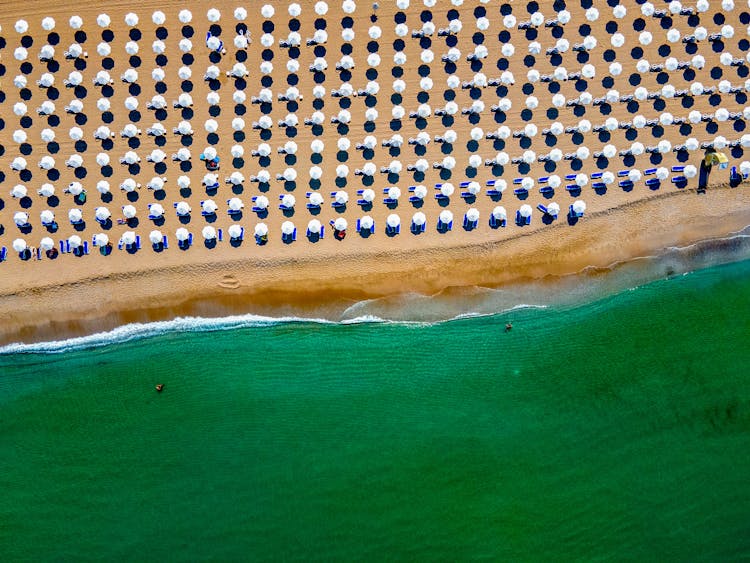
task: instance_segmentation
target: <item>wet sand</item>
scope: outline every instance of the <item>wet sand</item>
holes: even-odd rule
[[[110,257],[61,255],[56,261],[20,261],[10,246],[19,235],[35,247],[47,232],[39,226],[38,213],[49,206],[35,191],[48,180],[35,163],[48,151],[39,134],[49,124],[34,111],[48,96],[33,83],[45,69],[36,56],[48,38],[39,23],[46,14],[56,18],[59,99],[55,100],[60,121],[57,131],[60,205],[53,209],[61,228],[53,236],[56,242],[75,233],[67,218],[68,208],[81,207],[87,222],[82,239],[101,231],[93,218],[95,206],[105,205],[115,214],[129,201],[117,187],[131,173],[116,162],[129,148],[118,132],[130,121],[123,105],[129,89],[118,78],[131,65],[125,49],[129,31],[122,18],[133,6],[123,2],[91,3],[74,12],[84,19],[86,59],[84,108],[88,118],[84,129],[87,201],[82,207],[61,191],[76,177],[62,162],[77,150],[67,133],[76,122],[61,110],[75,96],[61,84],[74,65],[61,55],[75,37],[67,22],[73,10],[35,1],[6,8],[1,26],[7,44],[0,52],[6,70],[2,79],[4,128],[0,132],[4,178],[0,221],[5,227],[0,244],[9,248],[9,260],[0,265],[1,342],[39,340],[82,334],[131,322],[194,314],[211,315],[258,311],[319,312],[325,303],[338,304],[410,290],[430,294],[448,287],[500,284],[576,272],[590,265],[603,266],[668,247],[725,234],[750,224],[750,198],[746,186],[714,188],[697,195],[695,178],[681,191],[667,180],[657,192],[639,182],[630,193],[612,184],[605,195],[596,195],[588,184],[576,198],[561,189],[548,201],[535,190],[522,202],[508,189],[499,203],[484,195],[486,181],[496,176],[488,166],[468,171],[469,131],[476,125],[488,133],[499,126],[489,108],[500,96],[492,87],[481,91],[486,108],[475,125],[460,113],[449,126],[432,116],[424,130],[434,136],[452,127],[459,135],[451,153],[458,162],[449,179],[457,188],[448,208],[454,212],[454,231],[440,235],[434,228],[440,208],[432,196],[441,171],[432,168],[418,181],[406,169],[395,179],[377,172],[372,186],[377,195],[373,210],[365,213],[355,204],[357,190],[366,187],[352,172],[369,160],[380,167],[397,158],[405,167],[421,157],[432,163],[443,158],[442,146],[432,141],[422,157],[405,143],[397,157],[379,145],[368,159],[353,146],[371,133],[381,141],[395,133],[390,124],[395,5],[382,3],[378,13],[381,28],[376,130],[364,131],[365,98],[352,98],[346,190],[351,200],[343,214],[331,210],[329,192],[335,190],[338,132],[329,119],[339,111],[338,99],[325,96],[325,129],[319,137],[301,123],[293,139],[299,146],[295,164],[274,152],[290,138],[276,125],[268,142],[274,151],[267,169],[273,177],[291,165],[297,169],[295,222],[299,239],[292,245],[281,244],[280,225],[286,218],[276,208],[279,195],[288,191],[281,181],[270,180],[269,244],[257,247],[251,235],[259,220],[249,209],[259,185],[246,182],[243,187],[245,242],[235,249],[225,241],[212,250],[202,246],[200,201],[208,197],[200,182],[206,171],[196,156],[208,144],[202,123],[211,116],[206,99],[210,86],[200,79],[210,60],[202,40],[209,25],[204,14],[213,5],[222,11],[221,27],[228,51],[218,66],[225,72],[235,63],[233,3],[193,3],[193,117],[192,170],[186,173],[168,161],[164,226],[154,227],[147,218],[146,204],[157,201],[144,185],[158,173],[144,158],[157,145],[144,133],[136,150],[143,160],[135,179],[143,184],[136,202],[143,248],[133,255],[115,249]],[[184,117],[170,106],[181,91],[179,41],[184,31],[176,16],[182,5],[144,2],[134,8],[140,17],[140,120],[136,124],[144,130],[156,120],[145,104],[156,92],[150,73],[156,67],[151,45],[157,34],[150,13],[159,8],[167,15],[167,119],[162,122],[169,132]],[[20,176],[8,166],[20,150],[11,135],[20,125],[11,108],[20,96],[12,82],[21,65],[12,55],[21,38],[12,27],[20,16],[28,20],[33,44],[29,49],[31,100],[26,101],[34,123],[26,130],[32,150],[27,158],[33,179],[23,182],[34,196],[29,213],[33,233],[21,235],[12,220],[21,203],[7,195]],[[94,185],[103,178],[94,158],[102,148],[92,136],[101,119],[95,104],[101,93],[90,82],[102,65],[96,48],[101,32],[94,19],[104,11],[112,17],[113,122],[108,126],[118,134],[111,149],[113,201],[102,205]],[[344,216],[351,226],[344,241],[329,236],[313,245],[303,235],[311,215],[304,207],[311,161],[310,142],[317,137],[324,141],[321,223]],[[262,167],[249,153],[263,140],[249,125],[261,116],[261,108],[248,102],[260,89],[260,3],[249,6],[247,24],[253,38],[246,63],[248,67],[244,164],[238,168],[247,178]],[[233,222],[226,214],[225,200],[235,195],[223,181],[235,168],[231,158],[234,81],[221,78],[218,152],[222,159],[216,226],[226,231]],[[522,114],[528,40],[516,29],[511,35],[516,51],[508,64],[517,81],[506,94],[514,103],[504,123],[515,131],[527,123]],[[313,50],[303,44],[316,28],[311,5],[303,5],[298,89],[305,95],[296,112],[301,121],[312,114]],[[696,96],[693,108],[683,108],[681,98],[666,99],[664,110],[643,102],[638,112],[651,120],[665,110],[682,117],[693,109],[712,114],[719,107],[741,112],[745,102],[725,94],[715,107],[708,96]],[[356,90],[366,85],[369,3],[360,3],[353,17],[355,66],[350,81]],[[701,42],[696,53],[706,56],[706,67],[689,80],[680,72],[669,73],[670,83],[680,90],[694,81],[716,86],[710,70],[716,65],[733,84],[743,84],[734,67],[722,67],[710,43]],[[420,41],[406,36],[403,105],[407,113],[418,108]],[[603,5],[600,20],[589,25],[599,42],[589,61],[597,67],[597,77],[587,82],[594,98],[607,93],[602,81],[608,70],[601,54],[610,46],[605,27],[612,10]],[[286,4],[275,3],[273,95],[287,88],[286,52],[278,47],[278,39],[289,34]],[[326,86],[329,91],[342,83],[333,65],[341,56],[340,5],[329,3]],[[443,38],[432,36],[431,107],[442,106],[447,73],[438,59],[448,50]],[[536,208],[531,226],[521,228],[512,223],[520,204],[535,205],[555,200],[563,210],[557,222],[543,226]],[[423,183],[430,191],[422,209],[428,220],[427,232],[417,237],[407,231],[414,210],[408,200],[407,185]],[[503,28],[497,4],[486,4],[491,25],[484,38],[491,52],[482,69],[489,78],[499,77],[497,33]],[[189,251],[178,250],[173,231],[180,226],[171,203],[185,199],[194,209],[189,229],[197,242]],[[611,115],[621,121],[633,119],[624,104],[614,104],[608,116],[590,106],[581,118],[565,106],[556,120],[571,127],[584,117],[596,125]],[[703,142],[722,134],[731,141],[741,136],[733,121],[693,126],[690,135]],[[466,3],[458,9],[465,24],[456,44],[464,56],[473,50],[474,4]],[[483,138],[474,151],[485,160],[503,149],[513,158],[525,151],[518,138],[509,138],[503,147]],[[610,160],[607,170],[677,165],[677,153],[666,153],[658,163],[643,154],[630,167],[619,156]],[[624,71],[611,85],[623,95],[636,89],[628,81],[637,61],[625,47],[617,52]],[[677,145],[686,139],[678,126],[667,126],[659,138],[644,128],[635,140],[654,146],[662,137]],[[544,114],[552,94],[539,82],[533,91],[541,102],[531,119],[541,130],[553,121]],[[589,132],[584,141],[593,153],[609,142],[621,149],[631,146],[624,130],[616,130],[606,142]],[[656,52],[666,33],[655,18],[646,18],[646,28],[654,33],[654,45],[645,49],[652,64],[664,61]],[[483,184],[483,191],[471,205],[458,198],[458,182],[472,179]],[[572,43],[581,42],[578,27],[585,19],[581,7],[568,6],[573,16],[563,35]],[[509,164],[501,176],[509,181],[518,176],[549,176],[542,163],[534,162],[526,173]],[[587,203],[587,215],[571,227],[563,218],[569,204],[579,198]],[[364,240],[353,229],[357,219],[367,213],[376,220],[377,233]],[[491,211],[498,203],[508,209],[508,227],[495,230],[486,225]],[[170,238],[170,249],[156,254],[148,242],[148,232],[156,227]],[[404,193],[396,210],[382,205],[382,188],[397,184]],[[637,45],[633,10],[618,23],[629,47]],[[402,233],[392,239],[384,234],[385,218],[393,211],[402,217]],[[462,216],[470,206],[480,210],[479,229],[463,231]],[[406,14],[410,30],[420,27],[421,3],[414,2]],[[399,132],[406,140],[421,131],[413,119],[404,118]],[[182,197],[175,180],[184,173],[192,179],[192,196]],[[437,27],[447,25],[448,2],[431,10]],[[555,70],[548,56],[537,55],[534,68],[544,75]],[[575,138],[562,134],[554,146],[568,153],[576,149]],[[275,123],[290,111],[285,103],[274,101],[270,116]],[[179,137],[169,134],[162,148],[169,156],[182,146]],[[583,66],[569,50],[561,62],[571,73]],[[454,91],[459,109],[471,105],[470,90]],[[562,82],[560,92],[569,99],[578,96],[575,81]],[[658,90],[657,73],[641,75],[641,86]],[[530,147],[540,156],[551,149],[538,134]],[[455,73],[468,81],[474,73],[463,57]],[[547,28],[540,28],[538,40],[545,49],[555,43]],[[711,12],[700,16],[710,33],[720,29]],[[108,235],[115,243],[128,227],[115,224]],[[590,157],[578,171],[589,174],[600,168]],[[728,171],[713,171],[712,184],[725,184]],[[680,60],[689,59],[681,43],[674,43],[673,54]],[[724,46],[737,57],[739,33]],[[675,18],[674,26],[686,33],[691,30],[684,18]],[[554,174],[577,173],[563,160]],[[522,22],[526,6],[512,3]],[[701,151],[682,164],[698,164]],[[738,164],[743,152],[738,148],[731,163]],[[551,5],[541,8],[551,18]]]

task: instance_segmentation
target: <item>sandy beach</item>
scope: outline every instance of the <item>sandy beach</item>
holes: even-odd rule
[[[730,142],[744,135],[744,119],[715,120],[690,125],[690,133],[675,124],[638,130],[617,128],[605,137],[590,131],[583,142],[570,133],[558,135],[553,146],[540,131],[557,120],[566,127],[577,127],[581,118],[596,126],[613,116],[621,123],[641,113],[646,119],[657,119],[666,112],[685,119],[691,110],[713,115],[719,108],[742,113],[746,98],[738,67],[720,64],[715,42],[697,42],[697,52],[688,55],[682,42],[669,43],[661,20],[644,17],[644,28],[654,35],[645,55],[635,58],[630,48],[639,46],[634,20],[641,17],[636,5],[621,20],[612,17],[612,9],[602,5],[600,18],[588,24],[598,46],[590,51],[597,76],[584,85],[595,99],[616,88],[622,95],[633,93],[632,74],[641,74],[639,85],[651,91],[662,89],[658,71],[645,73],[636,70],[638,59],[664,65],[665,57],[655,52],[660,45],[671,44],[671,55],[682,61],[699,54],[707,59],[704,68],[669,73],[669,82],[679,91],[697,82],[717,89],[720,79],[742,87],[742,92],[714,96],[694,95],[691,107],[684,107],[684,96],[642,102],[634,114],[626,103],[613,103],[607,116],[589,104],[580,116],[572,106],[560,108],[558,118],[544,112],[552,106],[545,83],[535,83],[539,105],[530,116],[523,112],[528,94],[522,90],[529,68],[551,75],[557,68],[543,52],[557,41],[546,27],[539,27],[537,40],[543,45],[533,67],[526,67],[529,41],[521,30],[512,30],[513,55],[507,58],[515,80],[504,95],[513,102],[499,123],[489,108],[501,98],[493,87],[480,90],[486,108],[474,124],[459,111],[450,124],[436,116],[425,120],[425,129],[415,119],[402,118],[400,130],[391,129],[394,28],[398,10],[394,2],[380,2],[377,24],[382,28],[374,131],[364,130],[366,103],[363,95],[351,99],[349,132],[339,131],[329,120],[341,110],[338,99],[326,94],[322,110],[327,119],[319,136],[301,122],[313,113],[314,73],[307,71],[316,56],[304,39],[314,36],[316,15],[306,2],[300,17],[301,49],[297,74],[287,70],[288,53],[277,45],[289,34],[287,4],[273,3],[277,11],[271,21],[260,17],[260,3],[249,5],[246,23],[254,42],[248,48],[245,64],[251,73],[243,87],[247,97],[243,140],[234,140],[231,120],[238,117],[232,97],[235,81],[221,75],[219,114],[206,101],[211,85],[201,79],[211,62],[203,39],[209,27],[205,12],[213,6],[222,12],[218,23],[228,51],[217,64],[224,74],[236,62],[234,5],[228,2],[192,3],[193,76],[191,170],[181,170],[169,157],[184,145],[172,132],[185,115],[170,106],[182,91],[178,70],[184,61],[177,45],[185,32],[177,14],[183,6],[147,1],[139,4],[139,120],[135,123],[144,132],[134,150],[118,132],[133,120],[123,108],[129,87],[118,79],[133,65],[125,50],[131,29],[123,22],[132,5],[123,2],[91,3],[76,11],[35,1],[7,6],[2,20],[3,174],[0,245],[8,248],[8,259],[0,265],[0,344],[79,335],[127,324],[187,315],[220,315],[271,310],[288,314],[320,312],[326,304],[339,305],[409,291],[432,294],[450,287],[495,286],[580,272],[591,265],[600,268],[675,246],[733,233],[750,224],[750,194],[746,184],[728,187],[728,170],[714,170],[706,193],[697,193],[697,177],[680,190],[668,178],[656,191],[637,180],[632,190],[624,190],[616,182],[599,195],[592,189],[592,179],[575,196],[565,192],[565,181],[550,200],[540,195],[537,182],[525,200],[513,195],[513,179],[700,164],[704,151],[615,156],[603,166],[596,158],[561,160],[552,172],[536,159],[521,173],[521,167],[508,163],[500,174],[483,164],[475,169],[468,166],[470,152],[484,161],[505,150],[512,159],[531,149],[539,157],[554,148],[573,153],[581,145],[593,153],[612,143],[618,150],[628,149],[635,140],[649,146],[667,139],[673,147],[692,137],[702,143],[723,135]],[[59,125],[54,126],[59,152],[54,155],[59,177],[53,181],[60,204],[53,208],[60,230],[50,235],[38,223],[46,199],[35,194],[48,179],[36,163],[49,151],[40,134],[50,123],[34,111],[48,98],[34,83],[45,70],[36,56],[49,37],[39,23],[47,15],[55,19]],[[250,124],[261,117],[262,108],[249,102],[262,88],[258,69],[263,59],[260,38],[273,22],[273,80],[274,97],[289,86],[292,73],[303,97],[296,110],[275,99],[269,114],[273,121],[270,162],[263,166],[272,176],[267,192],[248,180],[235,192],[223,181],[235,170],[248,178],[263,167],[250,153],[263,141]],[[137,207],[139,223],[136,228],[116,223],[106,231],[115,248],[110,256],[103,256],[95,249],[83,258],[65,254],[52,259],[21,261],[10,245],[19,235],[35,248],[43,235],[57,242],[77,233],[90,243],[94,233],[102,232],[94,219],[94,208],[105,204],[117,219],[123,204]],[[485,7],[489,28],[483,42],[490,49],[481,71],[495,79],[502,72],[495,63],[502,58],[497,37],[504,28],[499,3],[465,3],[457,8],[446,1],[430,9],[437,27],[446,27],[450,9],[460,12],[464,28],[455,36],[462,57],[454,72],[462,81],[472,80],[475,71],[464,58],[475,49],[475,8]],[[61,84],[74,67],[61,53],[76,39],[68,24],[71,15],[80,15],[87,36],[81,45],[89,52],[83,72],[87,121],[82,126],[86,172],[82,179],[62,163],[79,148],[67,135],[76,118],[62,110],[75,96]],[[98,14],[106,12],[111,18],[112,122],[107,124],[115,134],[111,151],[112,175],[105,177],[94,159],[102,149],[92,132],[103,123],[95,101],[101,96],[91,82],[104,58],[96,53],[102,30],[95,22]],[[167,116],[162,122],[169,133],[161,149],[167,154],[166,173],[158,173],[145,157],[158,146],[144,131],[157,121],[145,104],[157,93],[150,72],[155,68],[153,10],[163,10],[167,32],[165,73]],[[226,239],[210,249],[204,246],[201,231],[208,223],[200,216],[200,202],[208,197],[201,182],[206,170],[198,155],[210,143],[221,157],[217,195],[211,196],[220,206],[213,226],[226,232],[234,222],[245,228],[245,241],[233,247]],[[310,142],[324,141],[319,192],[325,197],[320,214],[316,216],[328,229],[322,241],[310,242],[303,235],[312,215],[304,208],[313,164]],[[351,16],[355,65],[349,81],[355,89],[365,88],[371,11],[370,3],[359,3]],[[400,103],[407,112],[415,111],[420,103],[420,40],[404,36],[403,78],[406,87]],[[329,3],[324,87],[330,91],[343,83],[333,66],[342,56],[341,3]],[[30,100],[25,100],[32,123],[23,128],[12,111],[21,91],[12,84],[22,64],[13,56],[23,37],[31,37],[28,59]],[[398,159],[404,164],[396,178],[376,171],[371,188],[377,193],[371,211],[356,205],[357,191],[367,187],[353,171],[372,161],[378,168]],[[453,128],[459,138],[450,149],[432,140],[421,155],[405,142],[396,156],[380,143],[398,132],[406,141],[423,130],[434,138]],[[444,105],[447,73],[439,58],[449,50],[444,37],[431,36],[435,61],[429,66],[434,85],[428,97],[433,110]],[[610,63],[602,58],[609,45],[608,22],[616,20],[627,47],[616,51],[623,72],[604,86]],[[447,180],[457,187],[447,206],[455,216],[449,233],[436,232],[439,211],[433,185]],[[539,132],[524,146],[524,137],[509,137],[502,146],[485,138],[471,142],[470,131],[479,126],[485,135],[506,124],[512,132],[534,123]],[[147,218],[149,204],[158,201],[145,186],[154,175],[166,177],[165,224],[156,227]],[[188,226],[196,240],[190,250],[179,250],[174,231],[183,225],[176,219],[172,203],[185,200],[194,209]],[[450,175],[431,167],[417,180],[405,167],[423,157],[432,165],[447,154],[457,159]],[[13,131],[24,129],[31,151],[26,157],[31,178],[23,182],[9,164],[22,153]],[[586,10],[572,3],[564,35],[573,45],[583,39],[579,29]],[[336,168],[342,161],[335,145],[345,135],[352,142],[344,163],[351,169],[344,185],[336,185]],[[117,241],[129,229],[140,235],[144,247],[132,254],[117,249]],[[739,30],[724,41],[723,51],[743,55],[741,25],[735,17],[725,19]],[[71,181],[81,181],[89,197],[81,206],[62,191]],[[408,185],[423,184],[429,189],[422,208],[416,208],[408,201]],[[461,199],[459,182],[478,180],[483,189],[472,203]],[[487,225],[491,212],[498,204],[507,208],[508,226],[494,230]],[[487,180],[502,178],[509,184],[500,202],[486,196]],[[721,29],[718,4],[699,16],[710,34]],[[235,221],[226,214],[225,200],[236,195],[244,200],[243,217]],[[375,234],[364,239],[354,229],[357,219],[369,214],[376,223]],[[147,237],[157,227],[169,238],[169,249],[154,253]],[[250,209],[252,196],[265,195],[271,201],[267,217],[259,218]],[[569,204],[582,199],[586,203],[586,214],[573,225],[565,219]],[[408,231],[413,213],[421,211],[427,216],[427,231],[415,237]],[[297,201],[293,218],[277,210],[280,195],[294,193]],[[383,204],[383,190],[388,186],[400,186],[402,196],[394,210]],[[559,218],[544,225],[537,204],[559,203]],[[531,225],[518,227],[512,219],[524,203],[535,209]],[[137,174],[117,162],[129,149],[143,157]],[[577,80],[561,80],[559,93],[569,100],[582,95]],[[282,244],[281,225],[286,220],[294,221],[299,235],[293,244]],[[342,213],[332,209],[330,193],[340,189],[347,191],[349,203]],[[349,226],[345,240],[335,239],[328,221],[345,217]],[[421,1],[405,11],[408,29],[420,29]],[[144,185],[133,200],[117,187],[130,176]],[[8,195],[15,185],[25,184],[32,199],[30,208]],[[466,231],[460,226],[469,207],[479,210],[478,228]],[[19,233],[13,214],[23,210],[29,214],[32,233]],[[386,217],[396,212],[403,228],[396,237],[385,234]],[[256,246],[252,231],[261,220],[269,229],[268,244]],[[562,53],[562,63],[571,74],[583,67],[572,50]],[[70,208],[81,208],[86,222],[82,232],[66,219]],[[112,202],[102,203],[95,183],[105,178],[112,186]],[[294,134],[274,124],[295,112],[301,121]],[[371,134],[379,143],[369,158],[354,148]],[[684,36],[695,30],[684,16],[675,16],[672,27]],[[460,109],[471,105],[471,89],[455,89],[455,101]],[[276,174],[293,167],[298,172],[294,187],[275,179]],[[218,140],[207,139],[204,122],[213,117],[218,122]],[[277,149],[292,139],[299,147],[293,159],[277,153]],[[742,146],[725,149],[732,166],[744,160]],[[509,2],[519,22],[529,18],[525,3]],[[187,175],[191,181],[191,194],[180,194],[177,177]],[[235,143],[246,149],[243,163],[230,157]],[[21,18],[29,22],[28,33],[16,33],[14,23]],[[552,17],[552,3],[540,3],[547,18]]]

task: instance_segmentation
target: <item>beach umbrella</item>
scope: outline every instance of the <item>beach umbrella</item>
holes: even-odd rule
[[[108,181],[104,180],[99,180],[97,183],[96,188],[99,193],[103,195],[104,194],[110,193],[110,185]]]
[[[556,149],[552,149],[548,155],[549,159],[554,162],[558,162],[562,160],[563,156],[562,150],[554,148]]]
[[[126,98],[124,104],[126,109],[130,111],[134,111],[138,108],[139,102],[137,98],[133,96],[131,96]]]
[[[215,228],[209,225],[202,228],[202,236],[207,240],[211,240],[216,239],[217,234]]]
[[[149,234],[149,239],[152,244],[155,245],[161,244],[163,241],[163,235],[161,231],[157,230],[152,230]]]
[[[13,107],[13,110],[16,115],[20,117],[25,115],[27,112],[27,105],[22,102],[16,102]]]
[[[179,12],[178,16],[178,20],[179,19],[181,23],[186,24],[191,22],[192,20],[192,13],[187,9],[183,9]]]
[[[527,218],[531,216],[532,214],[532,208],[531,206],[527,204],[523,204],[519,209],[519,213],[522,217]]]
[[[309,197],[309,201],[311,205],[316,206],[320,206],[323,202],[324,200],[322,195],[318,192],[312,192]]]
[[[602,174],[602,175],[601,179],[604,184],[608,185],[613,183],[615,179],[614,173],[607,171]]]
[[[588,184],[589,179],[587,175],[582,173],[578,173],[575,177],[575,182],[577,186],[582,187]]]
[[[386,219],[386,223],[389,227],[394,228],[398,227],[401,223],[401,221],[399,215],[393,213],[388,215]]]
[[[257,175],[257,181],[261,182],[262,183],[268,183],[270,180],[270,173],[266,170],[260,170]]]
[[[254,229],[254,233],[256,237],[263,237],[267,235],[268,233],[268,226],[264,223],[261,222],[256,225]],[[292,226],[292,232],[293,230],[293,224]],[[291,233],[286,233],[289,234]]]
[[[449,197],[453,194],[455,189],[452,183],[446,182],[447,183],[443,183],[440,187],[440,192],[443,196],[448,197]]]
[[[467,190],[471,195],[476,195],[480,193],[481,191],[481,186],[478,182],[474,181],[470,181]]]
[[[585,212],[586,208],[586,203],[581,200],[576,200],[572,205],[573,211],[578,214],[581,214]]]
[[[111,23],[111,19],[108,15],[103,13],[104,14],[99,14],[96,19],[98,25],[103,28],[109,27]]]
[[[105,207],[97,207],[95,210],[95,217],[97,221],[102,222],[106,222],[111,216],[110,210]]]
[[[136,236],[135,232],[131,231],[125,231],[121,236],[120,241],[123,246],[129,247],[136,242]]]
[[[23,227],[28,224],[28,214],[24,212],[20,211],[14,214],[14,222],[17,226],[22,227]]]
[[[670,142],[666,140],[662,140],[657,144],[657,148],[658,152],[664,154],[669,152],[672,150],[672,146]]]
[[[55,194],[55,189],[53,185],[49,183],[44,183],[40,188],[37,193],[42,196],[45,197],[50,197]]]
[[[467,220],[471,222],[479,221],[478,220],[480,216],[480,212],[477,209],[472,207],[468,209],[465,215]]]
[[[582,160],[588,159],[590,155],[590,150],[588,147],[584,146],[579,146],[581,147],[578,147],[575,154],[577,159]]]
[[[281,230],[284,235],[290,235],[294,232],[295,228],[294,224],[290,221],[284,221],[281,226]]]
[[[337,231],[344,231],[347,229],[348,223],[343,217],[338,217],[334,222],[333,228]]]
[[[27,196],[27,190],[26,186],[22,185],[18,185],[14,186],[11,191],[11,196],[14,198],[19,198],[17,199],[23,198]]]
[[[176,212],[178,216],[185,216],[190,215],[191,209],[187,202],[183,201],[179,201],[175,206]]]
[[[80,209],[74,208],[69,210],[68,216],[69,220],[72,224],[80,223],[82,220],[82,213]]]
[[[155,217],[162,217],[164,214],[164,209],[162,205],[158,203],[155,203],[150,205],[149,210],[149,215]]]
[[[132,205],[129,204],[122,207],[122,212],[123,216],[127,219],[131,219],[135,217],[137,213],[137,212],[136,208]]]
[[[155,25],[159,25],[160,26],[164,24],[166,20],[166,17],[163,11],[158,10],[152,13],[152,21]]]
[[[395,186],[393,186],[388,188],[388,190],[387,194],[388,198],[396,200],[400,198],[401,194],[401,189]]]
[[[548,205],[547,206],[547,212],[550,216],[557,217],[560,211],[560,205],[555,202],[553,202]]]
[[[15,157],[11,163],[10,168],[17,171],[24,171],[27,167],[27,162],[25,158],[21,157]]]
[[[482,163],[482,158],[478,155],[475,154],[470,156],[469,161],[469,166],[474,168],[478,168]]]
[[[441,211],[439,215],[439,219],[440,223],[444,224],[448,224],[453,221],[453,213],[449,210],[446,209]]]
[[[110,110],[111,104],[108,98],[101,98],[97,100],[97,109],[102,112],[105,112]]]
[[[126,14],[124,19],[127,26],[132,27],[138,26],[139,18],[135,13],[130,12]]]
[[[335,193],[334,198],[336,203],[343,205],[347,203],[349,199],[348,193],[342,190],[340,190]]]
[[[420,227],[426,223],[426,217],[424,213],[422,212],[417,212],[413,214],[412,222],[413,224]]]
[[[212,8],[208,10],[207,14],[207,18],[209,22],[214,23],[218,22],[221,16],[220,12],[217,8]]]
[[[493,209],[492,214],[492,216],[497,220],[506,220],[507,218],[507,214],[506,209],[502,206],[497,206]]]
[[[683,172],[686,178],[693,178],[697,176],[698,172],[696,166],[692,165],[686,165]]]
[[[289,208],[293,208],[296,203],[296,198],[291,194],[284,194],[281,199],[281,203],[284,207]]]
[[[80,195],[83,191],[83,187],[81,183],[76,181],[70,183],[66,191],[74,196],[76,196]]]
[[[207,214],[213,214],[218,209],[218,205],[212,199],[208,199],[202,202],[202,211]]]
[[[39,245],[42,250],[46,251],[50,250],[55,247],[54,246],[54,241],[49,237],[46,237],[42,238]]]
[[[554,189],[558,188],[561,185],[562,181],[559,175],[552,175],[548,177],[548,182],[547,180],[548,185]]]
[[[108,43],[104,42],[100,42],[97,46],[97,52],[100,56],[104,57],[108,57],[111,53],[111,47]]]
[[[24,252],[27,248],[27,244],[25,240],[18,238],[20,239],[15,239],[12,244],[13,250],[19,253],[20,253]]]
[[[669,174],[669,169],[666,167],[658,167],[655,173],[656,177],[660,180],[665,180],[668,178]]]
[[[27,59],[28,55],[27,49],[23,47],[17,47],[14,52],[14,56],[16,60],[20,61],[24,61]]]
[[[534,181],[533,178],[527,176],[522,179],[521,183],[521,187],[527,190],[528,190],[532,189],[534,185]]]
[[[263,195],[261,195],[256,198],[255,202],[255,206],[261,209],[265,209],[269,206],[269,201],[267,197]]]
[[[243,230],[241,226],[237,224],[233,224],[228,227],[228,233],[231,239],[236,240],[242,236]]]
[[[308,225],[307,229],[308,233],[316,233],[316,234],[320,232],[322,226],[319,220],[317,219],[311,219],[308,224]]]
[[[368,188],[364,190],[363,191],[361,195],[361,199],[369,203],[373,202],[374,200],[375,194],[374,190]]]
[[[189,239],[190,235],[189,231],[185,228],[183,227],[179,227],[175,232],[176,239],[181,242],[183,242]]]

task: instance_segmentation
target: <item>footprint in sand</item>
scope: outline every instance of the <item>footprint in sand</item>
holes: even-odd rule
[[[222,278],[218,285],[222,288],[227,289],[238,289],[240,285],[239,281],[231,274],[225,274]]]

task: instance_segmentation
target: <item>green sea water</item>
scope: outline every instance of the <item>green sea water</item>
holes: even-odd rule
[[[750,559],[750,261],[744,261],[665,279],[580,306],[525,310],[435,324],[338,324],[288,323],[222,331],[171,334],[61,354],[15,354],[0,356],[0,550],[4,561],[43,560],[441,560],[551,561],[582,560],[738,561]],[[154,392],[155,383],[165,383],[164,393]]]

